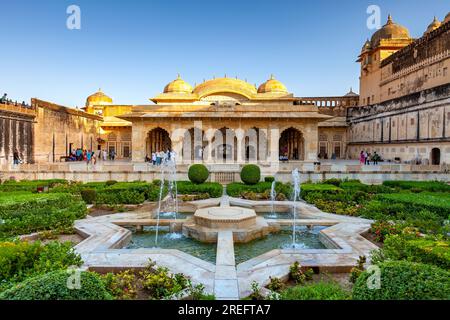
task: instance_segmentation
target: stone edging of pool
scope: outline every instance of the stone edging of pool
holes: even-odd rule
[[[372,221],[355,217],[342,216],[323,212],[313,206],[303,203],[295,203],[308,225],[330,226],[319,233],[320,240],[330,249],[276,249],[244,262],[236,266],[234,262],[234,249],[232,241],[225,240],[217,245],[216,265],[175,249],[122,249],[131,240],[132,232],[124,227],[143,220],[151,221],[151,213],[135,212],[121,213],[97,217],[90,217],[75,222],[75,230],[86,239],[74,247],[82,258],[86,269],[102,272],[145,267],[150,259],[160,266],[167,267],[172,273],[183,273],[191,278],[194,284],[199,283],[204,284],[206,292],[215,293],[217,299],[235,299],[247,297],[251,292],[251,284],[254,280],[262,286],[268,285],[269,276],[285,279],[289,273],[289,266],[297,260],[304,267],[317,267],[320,271],[337,272],[348,272],[362,255],[369,257],[370,252],[378,247],[360,235],[369,229]],[[262,208],[272,205],[270,201],[254,201],[229,198],[230,206]],[[188,203],[198,208],[217,205],[218,199],[211,199]],[[274,202],[276,206],[293,206],[294,202]],[[280,224],[291,225],[293,220],[279,220]]]

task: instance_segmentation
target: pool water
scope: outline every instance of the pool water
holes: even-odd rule
[[[279,233],[269,234],[267,237],[243,244],[234,243],[236,265],[243,262],[251,259],[275,249],[281,249],[292,248],[292,227],[284,227]],[[328,227],[320,226],[316,226],[309,230],[306,226],[298,226],[296,234],[296,249],[327,249],[325,245],[319,240],[319,235],[320,231]]]
[[[257,213],[258,215],[263,217],[266,219],[294,219],[294,215],[292,211],[288,211],[290,212],[273,212],[275,213],[269,212]],[[296,214],[296,218],[299,219],[303,219],[308,218],[300,214],[302,213],[297,212]]]
[[[193,214],[194,213],[182,212],[177,213],[173,212],[161,212],[160,215],[160,219],[185,219],[192,216]],[[156,214],[155,213],[155,218],[157,218]]]
[[[126,248],[127,249],[148,248],[177,249],[198,258],[215,264],[216,260],[216,254],[217,244],[203,243],[191,238],[186,237],[180,233],[169,233],[169,227],[160,227],[157,246],[155,245],[156,227],[144,227],[144,232],[133,232],[132,239]],[[292,248],[292,227],[283,227],[280,232],[268,235],[264,238],[260,239],[244,244],[235,243],[234,246],[236,265],[251,259],[275,249],[283,249]],[[328,249],[319,239],[319,235],[320,231],[326,228],[325,226],[314,226],[311,230],[304,226],[297,226],[296,245],[296,249]]]
[[[212,244],[202,243],[194,239],[188,238],[180,233],[169,233],[168,227],[160,227],[158,238],[158,244],[155,246],[155,241],[156,231],[155,227],[144,227],[144,232],[133,233],[131,241],[125,249],[150,248],[177,249],[198,258],[215,264],[216,258],[216,244]]]

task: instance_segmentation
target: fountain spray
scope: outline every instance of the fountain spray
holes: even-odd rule
[[[300,175],[298,170],[297,168],[292,171],[292,176],[294,185],[294,189],[293,210],[293,246],[295,249],[296,243],[296,225],[297,211],[297,207],[296,203],[297,201],[300,197],[301,188],[300,183]]]

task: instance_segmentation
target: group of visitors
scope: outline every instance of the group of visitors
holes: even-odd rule
[[[97,156],[94,151],[88,150],[84,150],[80,148],[78,148],[71,153],[68,159],[68,161],[84,161],[88,164],[92,163],[96,165],[97,160]]]
[[[152,152],[151,157],[147,154],[145,158],[145,162],[152,163],[152,165],[160,166],[162,164],[169,161],[173,161],[175,162],[176,153],[172,150],[168,149],[166,152],[162,151]]]
[[[0,98],[0,104],[5,104],[10,105],[19,106],[27,108],[30,108],[30,105],[26,104],[23,100],[21,104],[16,101],[13,102],[10,98],[9,100],[8,97],[7,93],[3,93],[5,94]]]
[[[373,165],[378,165],[378,162],[381,161],[381,157],[380,156],[376,151],[372,154],[369,152],[365,151],[361,151],[360,156],[360,164],[369,165],[372,160]]]
[[[75,149],[77,150],[72,151],[68,159],[68,161],[83,161],[87,162],[87,165],[91,163],[95,165],[97,161],[97,160],[101,160],[105,161],[108,160],[115,160],[116,154],[114,150],[111,150],[109,153],[105,150],[98,150],[97,153],[93,151],[89,150],[84,150],[80,148]]]

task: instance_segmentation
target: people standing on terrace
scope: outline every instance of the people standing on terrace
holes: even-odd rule
[[[21,161],[20,155],[17,149],[15,149],[13,153],[13,161],[14,165],[19,165]]]

